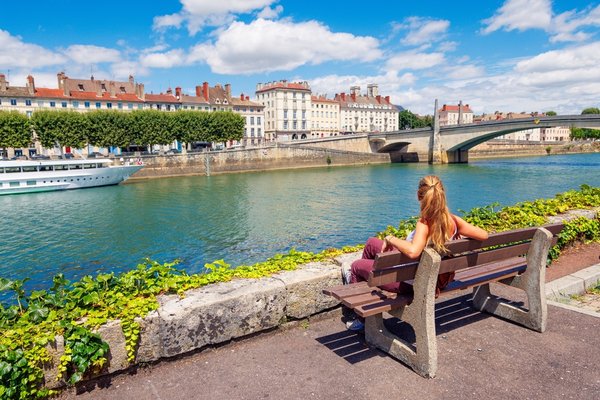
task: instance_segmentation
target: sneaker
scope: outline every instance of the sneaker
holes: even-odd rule
[[[354,319],[354,320],[346,322],[346,328],[351,331],[360,331],[364,330],[364,323],[362,322],[358,319]]]
[[[345,262],[346,263],[342,263],[341,267],[342,281],[344,285],[346,285],[350,284],[351,270],[351,263]]]

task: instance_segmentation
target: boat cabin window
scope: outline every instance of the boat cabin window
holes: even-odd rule
[[[54,168],[55,172],[57,170],[67,170],[68,168],[68,166],[66,165],[55,165]]]
[[[10,187],[18,187],[20,186],[20,182],[10,182]]]
[[[96,164],[84,164],[84,169],[96,168]]]
[[[4,169],[6,173],[16,173],[21,172],[21,171],[20,167],[5,167],[5,169]]]
[[[35,166],[23,166],[22,169],[23,172],[33,172],[37,171],[37,167]]]
[[[35,181],[28,181],[26,182],[27,186],[33,186],[37,184],[37,182]]]
[[[80,164],[72,164],[74,165],[70,165],[69,168],[71,170],[82,169],[82,165]]]
[[[48,165],[42,165],[40,166],[39,167],[39,171],[50,171],[54,168],[52,166]]]

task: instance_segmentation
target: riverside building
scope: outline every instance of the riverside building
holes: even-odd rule
[[[389,96],[382,97],[378,91],[378,85],[374,84],[368,84],[366,95],[362,95],[360,91],[360,86],[351,86],[349,95],[343,92],[335,95],[335,99],[340,105],[340,123],[341,131],[346,134],[356,133],[379,132],[386,132],[398,130],[399,111],[396,106],[391,103]]]
[[[439,111],[438,109],[439,121],[440,126],[447,126],[454,125],[469,124],[473,123],[473,117],[474,115],[468,104],[463,105],[461,100],[458,105],[446,105],[445,103]]]
[[[33,76],[28,75],[26,86],[20,87],[10,85],[5,75],[0,74],[0,111],[17,111],[31,116],[35,110],[68,110],[82,112],[93,110],[104,110],[129,111],[147,109],[152,109],[169,112],[180,110],[213,111],[231,111],[242,115],[246,122],[244,137],[241,142],[231,141],[227,146],[260,144],[263,140],[264,124],[263,105],[250,100],[247,96],[233,98],[231,94],[231,85],[227,84],[223,87],[218,84],[211,88],[206,81],[202,86],[196,86],[195,96],[184,94],[180,87],[176,88],[174,94],[170,88],[164,93],[155,94],[145,92],[144,84],[136,83],[131,75],[127,81],[98,80],[93,77],[89,79],[71,79],[63,71],[57,74],[57,88],[48,88],[36,87]],[[4,155],[32,155],[45,152],[37,141],[27,149],[12,149]],[[82,154],[102,150],[90,147],[89,149],[83,149]],[[181,150],[181,144],[175,142],[173,146]],[[68,147],[62,151],[71,152]],[[112,152],[117,149],[108,149]]]
[[[328,99],[324,96],[311,96],[311,104],[310,121],[311,137],[318,138],[336,136],[340,134],[340,103],[332,99]]]
[[[309,85],[306,81],[302,82],[289,82],[285,79],[277,82],[263,83],[257,84],[256,91],[256,100],[264,106],[265,134],[265,141],[269,142],[274,141],[283,141],[308,138],[310,134],[310,127],[309,114],[311,110],[311,90]]]

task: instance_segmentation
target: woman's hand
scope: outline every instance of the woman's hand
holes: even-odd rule
[[[383,239],[383,243],[382,252],[393,250],[394,248],[393,244],[391,242],[391,238],[392,240],[393,236],[389,235]]]

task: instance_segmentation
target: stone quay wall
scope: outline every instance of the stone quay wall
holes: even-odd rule
[[[141,156],[144,163],[144,168],[136,173],[132,178],[143,178],[188,175],[210,175],[227,173],[297,168],[348,165],[356,165],[382,163],[390,163],[390,156],[386,154],[376,154],[353,151],[339,150],[307,146],[293,146],[285,144],[280,144],[276,146],[237,150],[216,151],[158,156]]]
[[[469,159],[484,158],[537,155],[558,154],[585,153],[600,152],[600,142],[591,142],[593,141],[581,142],[536,143],[526,142],[502,141],[499,140],[486,142],[476,146],[469,150]],[[550,149],[549,154],[547,149]]]
[[[120,321],[110,321],[96,331],[109,346],[108,365],[100,376],[124,370],[137,364],[153,362],[166,358],[173,357],[279,327],[289,321],[305,319],[333,308],[339,304],[337,300],[322,293],[323,289],[342,284],[340,265],[360,258],[362,251],[341,255],[331,262],[315,262],[302,265],[293,271],[284,271],[262,279],[239,279],[187,291],[184,297],[176,295],[158,296],[159,308],[143,318],[136,319],[141,328],[136,356],[133,363],[128,362],[125,340]],[[57,388],[65,386],[65,382],[57,379],[57,369],[64,351],[64,339],[59,336],[47,348],[52,358],[44,371],[46,388]],[[562,215],[551,217],[550,224],[582,217],[597,219],[600,212],[598,208],[590,210],[572,210]]]

